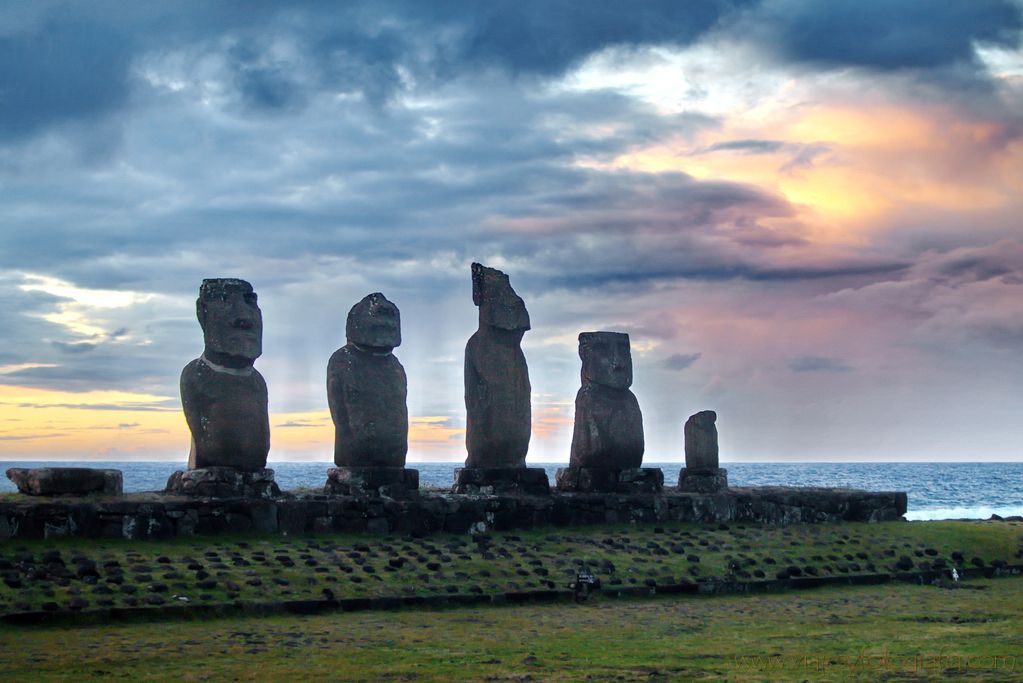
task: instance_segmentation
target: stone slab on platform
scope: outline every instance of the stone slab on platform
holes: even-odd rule
[[[660,468],[630,468],[618,470],[608,468],[586,467],[558,468],[556,479],[556,487],[559,492],[571,492],[660,493],[663,488],[664,477]]]
[[[550,484],[546,472],[543,468],[522,468],[516,467],[498,468],[464,467],[454,469],[455,482],[451,493],[492,495],[501,494],[550,495]]]
[[[681,491],[700,493],[716,493],[728,489],[727,469],[721,468],[697,468],[685,467],[680,472],[678,487]]]
[[[323,493],[335,495],[370,496],[379,496],[397,499],[405,499],[418,495],[419,477],[418,470],[401,467],[339,467],[329,469]]]
[[[195,497],[268,499],[278,496],[282,493],[274,480],[274,471],[269,469],[253,472],[239,470],[227,467],[208,467],[175,472],[169,477],[165,493]]]
[[[11,468],[6,471],[6,475],[18,488],[21,493],[34,496],[79,495],[94,493],[106,495],[121,495],[123,491],[123,476],[121,470],[112,469],[48,467],[46,468]]]

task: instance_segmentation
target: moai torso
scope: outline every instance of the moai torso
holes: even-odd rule
[[[231,279],[203,280],[197,305],[197,315],[204,332],[205,349],[202,356],[186,365],[182,372],[180,385],[183,408],[192,439],[189,461],[189,469],[219,466],[248,471],[259,471],[265,468],[270,442],[266,382],[252,364],[261,354],[262,318],[251,285],[243,280]]]
[[[715,469],[719,467],[719,460],[718,437],[716,426],[716,412],[707,410],[697,413],[689,417],[684,426],[684,441],[686,468],[695,470],[710,469]]]
[[[580,333],[580,355],[583,361],[582,387],[577,394],[574,427],[570,463],[571,467],[605,468],[618,470],[640,468],[645,447],[641,412],[636,398],[629,388],[632,382],[632,367],[628,335],[610,332]]]
[[[472,264],[474,302],[480,307],[479,328],[467,343],[464,366],[465,400],[467,413],[466,440],[468,454],[466,467],[524,467],[531,433],[530,385],[526,361],[520,346],[522,336],[530,327],[528,313],[521,298],[516,295],[504,273],[478,264]]]
[[[398,309],[379,292],[364,298],[350,311],[346,331],[348,343],[332,355],[328,364],[327,379],[328,402],[335,427],[335,464],[340,467],[404,467],[408,448],[407,379],[404,369],[391,350],[400,343],[400,322]]]
[[[184,411],[193,439],[189,460],[189,470],[217,465],[249,471],[258,471],[264,469],[269,449],[269,425],[267,404],[268,398],[266,383],[260,373],[253,368],[248,375],[236,375],[216,371],[200,357],[186,365],[181,376],[181,393]]]

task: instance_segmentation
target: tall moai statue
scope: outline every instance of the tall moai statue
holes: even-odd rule
[[[715,411],[705,410],[697,413],[689,417],[684,426],[684,441],[686,465],[680,472],[679,489],[690,492],[712,493],[728,489],[727,470],[719,467],[718,435],[716,425],[716,415]]]
[[[641,412],[637,399],[630,389],[633,381],[633,373],[629,334],[613,332],[584,332],[579,335],[579,354],[582,361],[581,378],[582,385],[576,396],[574,428],[569,468],[560,468],[557,475],[557,488],[562,491],[651,492],[662,490],[663,474],[659,468],[641,468],[645,445]]]
[[[464,375],[466,412],[466,443],[468,454],[465,467],[456,470],[454,492],[504,492],[549,493],[549,483],[543,468],[527,468],[525,463],[531,432],[530,385],[526,361],[520,346],[524,333],[530,329],[530,319],[524,303],[511,287],[508,276],[500,271],[474,262],[471,267],[473,302],[479,309],[479,327],[469,340],[465,352]]]
[[[183,369],[180,382],[182,405],[192,438],[187,471],[173,474],[168,483],[168,491],[196,495],[232,496],[236,495],[265,497],[279,492],[273,480],[273,471],[266,469],[270,440],[266,382],[252,364],[262,353],[262,317],[255,292],[247,281],[231,278],[203,279],[196,305],[197,316],[204,335],[204,352]]]
[[[400,315],[398,308],[381,293],[372,293],[363,298],[348,313],[346,328],[347,344],[332,354],[327,367],[327,391],[329,408],[335,428],[334,461],[337,467],[329,470],[325,492],[355,495],[385,495],[396,499],[416,494],[418,487],[418,471],[405,469],[408,446],[407,378],[404,369],[392,351],[401,344]]]

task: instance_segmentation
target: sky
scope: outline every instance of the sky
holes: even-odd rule
[[[682,424],[692,412],[717,410],[722,461],[1023,460],[1023,0],[709,0],[608,3],[577,0],[300,2],[60,2],[7,0],[0,13],[0,459],[186,460],[189,440],[177,390],[181,368],[203,350],[194,302],[203,277],[240,277],[254,284],[264,314],[264,354],[255,364],[269,384],[272,460],[332,460],[333,431],[326,402],[325,363],[344,340],[346,312],[367,293],[381,291],[401,309],[403,344],[395,351],[409,375],[410,461],[464,461],[463,351],[477,324],[469,270],[474,261],[504,270],[529,309],[533,328],[522,341],[533,387],[530,462],[567,462],[580,366],[576,336],[597,329],[629,333],[649,462],[683,460]]]

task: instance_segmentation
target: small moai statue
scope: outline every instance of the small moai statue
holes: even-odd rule
[[[401,344],[400,315],[398,308],[381,293],[372,293],[363,298],[348,313],[346,328],[347,344],[332,354],[327,367],[327,391],[329,408],[335,427],[334,463],[337,467],[329,470],[325,492],[352,495],[382,495],[394,498],[414,496],[418,489],[418,471],[404,468],[408,447],[407,381],[404,369],[392,351]]]
[[[464,368],[467,460],[464,468],[456,469],[454,493],[518,492],[540,494],[549,493],[549,483],[543,468],[527,468],[525,464],[531,433],[530,383],[526,361],[520,346],[524,333],[530,329],[530,319],[524,303],[511,286],[507,274],[474,262],[471,266],[473,301],[479,308],[479,327],[466,344]]]
[[[273,471],[266,468],[270,439],[266,382],[252,364],[262,353],[262,317],[255,292],[247,281],[231,278],[202,280],[196,305],[197,316],[204,335],[204,352],[182,370],[180,385],[182,405],[192,438],[187,471],[174,473],[168,481],[168,492],[202,496],[232,496],[267,497],[279,493],[273,478]]]
[[[684,426],[684,441],[686,465],[680,472],[679,487],[681,491],[704,493],[714,493],[728,489],[727,470],[719,467],[718,435],[716,425],[716,415],[715,411],[705,410],[697,413],[689,417]]]
[[[661,491],[664,476],[659,468],[641,468],[645,445],[641,412],[637,399],[630,389],[633,381],[632,361],[629,334],[613,332],[584,332],[579,335],[579,355],[582,361],[581,378],[582,385],[576,396],[574,428],[569,468],[560,468],[557,475],[557,488],[561,491],[587,492],[591,491],[640,493]]]

